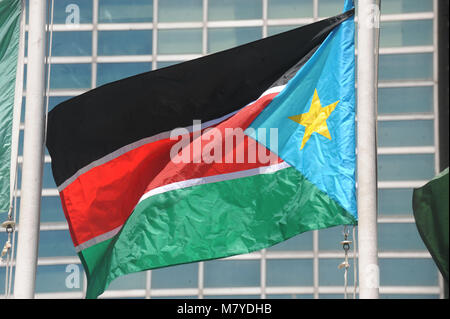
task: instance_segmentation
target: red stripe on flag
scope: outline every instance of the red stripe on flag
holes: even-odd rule
[[[170,150],[176,144],[178,140],[163,139],[139,147],[117,157],[106,163],[93,168],[81,175],[61,191],[60,195],[74,245],[76,246],[119,227],[126,221],[143,194],[152,189],[168,184],[190,179],[223,174],[245,170],[269,165],[274,163],[266,162],[261,163],[257,154],[255,163],[249,162],[249,158],[245,155],[243,163],[225,163],[225,157],[231,154],[225,154],[225,145],[222,145],[222,163],[174,163],[170,158]],[[218,124],[214,127],[225,136],[225,128],[247,128],[256,117],[271,101],[279,93],[273,93],[263,96],[252,104],[247,106],[233,116]],[[243,151],[246,155],[249,145],[256,142],[244,135],[244,146]],[[233,155],[238,159],[242,149],[233,142]],[[203,150],[208,143],[203,141],[201,146]],[[282,162],[279,158],[273,155],[277,162]],[[194,142],[190,144],[192,151]],[[263,147],[259,143],[257,147]]]

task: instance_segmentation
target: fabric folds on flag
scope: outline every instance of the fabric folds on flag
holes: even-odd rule
[[[413,209],[415,221],[420,235],[447,284],[449,279],[449,168],[448,167],[425,185],[413,190]]]
[[[0,0],[0,213],[9,211],[10,205],[10,182],[11,152],[13,117],[17,63],[19,47],[21,5],[21,1],[15,0]]]
[[[47,146],[52,159],[52,169],[75,248],[83,264],[88,278],[87,297],[94,298],[101,294],[112,280],[124,274],[167,266],[247,253],[268,247],[306,231],[340,225],[356,223],[355,199],[354,98],[354,9],[337,16],[241,46],[169,67],[141,74],[105,85],[62,103],[49,112]],[[300,150],[305,135],[309,137],[301,151],[316,157],[315,152],[320,152],[334,164],[316,162],[313,176],[307,177],[308,164],[303,167],[272,148],[279,136],[281,143],[290,143],[292,150]],[[251,137],[251,127],[259,118],[284,109],[286,102],[294,113],[281,116],[267,131],[271,146],[263,143],[262,126],[254,127],[259,137]],[[313,69],[320,73],[316,60],[335,60],[338,71],[320,76],[311,83],[297,78],[303,69]],[[312,123],[313,128],[299,131],[287,142],[283,138],[288,135],[280,127],[306,126]],[[301,100],[291,90],[302,90],[307,90]],[[305,112],[312,105],[310,116],[295,116]],[[333,179],[333,187],[321,188],[320,179],[329,186]],[[332,109],[327,107],[337,101],[341,101]],[[275,102],[278,107],[266,113]],[[331,139],[332,145],[321,147]],[[341,44],[344,50],[333,50]]]

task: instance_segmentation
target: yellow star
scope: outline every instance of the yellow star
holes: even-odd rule
[[[309,111],[305,113],[289,117],[292,120],[304,126],[305,126],[305,130],[300,150],[302,149],[307,141],[308,141],[313,132],[318,133],[327,138],[331,140],[331,136],[327,126],[326,120],[339,102],[339,100],[327,106],[323,107],[321,105],[319,97],[317,93],[317,89],[315,89],[311,105]]]

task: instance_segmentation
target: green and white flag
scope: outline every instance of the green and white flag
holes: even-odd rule
[[[21,9],[21,0],[0,0],[0,213],[9,211],[10,199],[11,158],[14,105],[15,103],[16,80],[20,33]]]

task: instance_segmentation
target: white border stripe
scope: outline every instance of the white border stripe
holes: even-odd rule
[[[163,193],[174,190],[200,185],[224,181],[240,178],[263,174],[268,174],[273,173],[286,168],[290,166],[287,162],[282,162],[273,165],[260,167],[247,170],[205,177],[186,180],[165,185],[151,190],[143,195],[139,200],[138,204],[146,199],[155,195]]]
[[[78,177],[92,169],[96,167],[104,164],[130,151],[149,143],[152,143],[160,140],[169,138],[171,131],[167,131],[165,132],[159,133],[153,136],[142,139],[122,147],[111,153],[99,159],[92,162],[84,167],[80,169],[73,175],[57,187],[58,191],[61,192],[70,184],[75,181]],[[234,115],[241,110],[246,107],[254,103],[263,97],[269,94],[282,92],[286,85],[270,88],[261,94],[261,96],[256,100],[248,104],[242,108],[216,119],[211,120],[201,124],[201,130],[214,125],[221,122]],[[184,128],[190,132],[193,132],[193,125]]]
[[[75,247],[75,250],[77,253],[84,249],[88,248],[94,245],[109,239],[113,237],[120,231],[123,226],[124,225],[121,225],[110,231],[95,237]]]
[[[230,180],[257,175],[273,173],[289,167],[291,166],[285,162],[281,162],[273,165],[256,168],[247,170],[224,174],[188,180],[165,185],[151,190],[143,195],[136,206],[144,200],[152,196],[164,193],[169,191],[186,188],[193,186],[218,182]],[[89,240],[75,247],[77,253],[84,249],[88,248],[101,242],[109,239],[115,236],[123,226],[122,225],[110,231]]]

